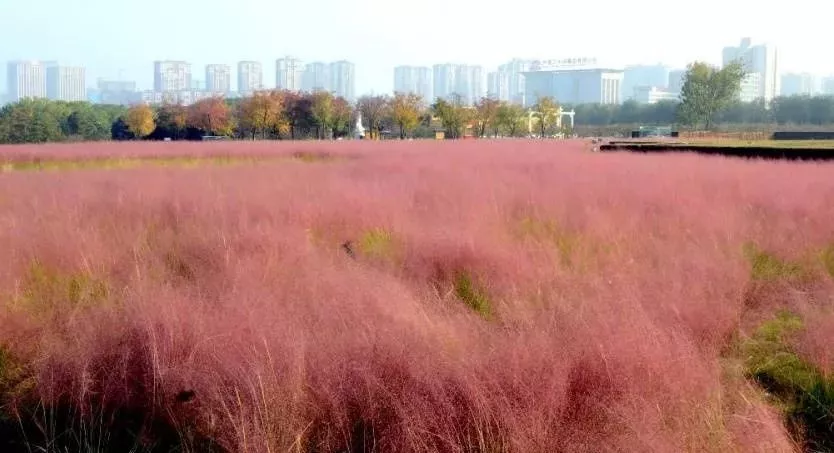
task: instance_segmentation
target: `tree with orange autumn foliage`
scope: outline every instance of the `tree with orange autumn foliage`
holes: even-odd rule
[[[206,134],[213,135],[231,135],[233,132],[233,125],[229,107],[223,99],[219,97],[213,97],[196,102],[190,106],[189,105],[187,122],[188,126],[202,131]]]
[[[238,116],[241,133],[248,135],[254,140],[258,132],[265,140],[269,131],[280,131],[285,120],[283,112],[283,98],[280,93],[273,91],[259,91],[241,101],[238,107]]]

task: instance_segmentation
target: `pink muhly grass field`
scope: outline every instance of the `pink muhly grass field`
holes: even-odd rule
[[[834,360],[826,346],[834,339],[831,278],[819,263],[814,282],[755,284],[743,250],[751,243],[786,260],[810,260],[834,242],[834,182],[831,165],[761,162],[689,155],[597,154],[582,141],[510,141],[457,142],[227,143],[90,144],[0,148],[0,156],[49,159],[176,155],[263,155],[311,151],[354,158],[334,161],[266,161],[245,165],[0,173],[0,345],[19,370],[0,380],[6,411],[24,428],[62,417],[67,430],[115,443],[129,431],[144,445],[176,444],[186,451],[273,452],[402,452],[795,451],[801,443],[783,426],[780,412],[744,374],[731,345],[779,310],[791,310],[811,320],[797,342],[801,355],[827,372]],[[40,440],[27,438],[36,448],[63,434],[42,428]]]

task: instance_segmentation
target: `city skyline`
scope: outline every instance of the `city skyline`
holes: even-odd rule
[[[85,79],[85,68],[61,65],[54,61],[25,60],[7,63],[7,76],[17,82],[8,85],[9,91],[17,90],[6,101],[29,96],[68,101],[86,100],[109,103],[149,102],[190,102],[216,95],[246,95],[257,89],[288,89],[307,92],[325,91],[355,101],[355,64],[344,60],[327,63],[318,61],[306,63],[294,56],[276,59],[275,87],[263,83],[263,68],[259,62],[238,61],[236,87],[232,80],[232,64],[207,64],[204,69],[205,80],[194,79],[192,64],[186,61],[154,61],[154,90],[136,90],[136,82],[99,79],[87,98],[87,88],[90,81]],[[398,66],[393,69],[393,92],[414,93],[432,99],[439,97],[450,99],[452,95],[460,95],[465,104],[472,104],[483,96],[526,105],[532,103],[542,93],[525,92],[524,86],[534,82],[526,81],[525,72],[534,67],[534,73],[543,69],[540,65],[558,63],[551,71],[570,73],[577,60],[592,67],[591,72],[600,73],[603,90],[590,91],[575,84],[590,87],[598,84],[594,78],[579,78],[575,72],[563,82],[543,82],[550,86],[548,95],[569,103],[619,103],[632,99],[642,104],[676,99],[681,87],[679,79],[684,71],[661,63],[650,65],[627,65],[622,70],[599,64],[596,59],[574,59],[541,61],[514,58],[498,66],[496,71],[485,72],[483,66],[442,63],[426,66]],[[723,62],[740,61],[751,71],[742,82],[740,99],[747,102],[767,95],[764,80],[769,80],[769,100],[776,96],[834,94],[834,76],[780,71],[776,63],[776,47],[741,37],[740,46],[725,46],[722,50]],[[554,83],[569,84],[583,92],[581,96],[556,88]]]
[[[779,44],[782,56],[780,64],[785,72],[808,72],[824,75],[834,72],[834,65],[812,49],[815,42],[827,42],[825,15],[807,15],[804,11],[817,5],[809,0],[797,0],[788,8],[760,8],[748,0],[729,3],[712,0],[687,13],[687,20],[672,19],[657,0],[643,0],[625,5],[595,0],[573,4],[568,9],[544,0],[531,0],[523,10],[536,13],[511,15],[513,10],[497,0],[446,2],[427,0],[418,7],[400,6],[382,9],[378,0],[358,0],[348,3],[324,0],[317,6],[329,11],[324,17],[314,16],[307,5],[294,2],[266,3],[256,0],[239,0],[233,8],[218,0],[171,2],[147,0],[140,7],[100,0],[88,0],[83,9],[57,0],[34,2],[0,2],[0,62],[35,58],[86,67],[88,79],[134,80],[142,90],[151,87],[152,79],[146,68],[156,59],[187,59],[195,69],[210,64],[233,64],[239,60],[260,61],[264,66],[265,82],[271,83],[275,59],[289,53],[308,61],[352,61],[356,66],[357,93],[390,93],[393,89],[391,68],[401,65],[430,66],[443,61],[482,66],[489,72],[510,58],[533,59],[561,58],[573,55],[595,56],[613,65],[665,63],[677,68],[697,59],[720,65],[720,48],[737,42],[741,35]],[[148,21],[119,19],[162,10],[170,17],[188,18],[162,33],[148,33]],[[437,20],[437,10],[451,21],[449,33],[419,33]],[[223,11],[223,33],[205,33],[205,26],[217,23],[217,11]],[[567,46],[553,44],[552,34],[577,37]],[[404,29],[402,17],[416,29]],[[500,34],[490,31],[500,25]],[[283,18],[275,27],[275,17]]]
[[[479,64],[437,63],[430,66],[397,66],[393,68],[393,92],[415,93],[427,98],[451,98],[457,94],[465,104],[471,105],[484,96],[529,106],[542,96],[550,96],[568,104],[585,103],[613,104],[633,99],[640,103],[651,103],[678,98],[682,70],[665,64],[613,66],[586,57],[551,60],[524,60],[516,57],[504,62],[491,72]],[[186,60],[158,60],[153,63],[153,90],[138,90],[132,97],[129,90],[120,89],[115,92],[100,85],[129,83],[136,90],[133,81],[106,81],[98,79],[99,89],[93,88],[89,100],[96,102],[191,102],[217,95],[246,95],[257,89],[284,89],[307,92],[326,91],[352,101],[356,99],[356,65],[346,60],[330,62],[315,61],[307,62],[292,55],[275,59],[275,86],[263,82],[263,64],[255,61],[237,61],[236,84],[232,80],[232,64],[213,63],[205,65],[203,73]],[[744,36],[737,41],[738,45],[724,45],[721,50],[722,66],[738,60],[749,72],[741,83],[740,100],[747,102],[763,98],[768,102],[777,96],[801,94],[834,94],[834,77],[784,71],[777,63],[781,55],[774,44]],[[7,63],[8,100],[36,97],[70,101],[87,100],[86,71],[85,67],[60,65],[55,61],[23,60]],[[203,80],[194,78],[194,73],[204,75]]]

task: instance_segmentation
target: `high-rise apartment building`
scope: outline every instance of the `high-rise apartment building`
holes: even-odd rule
[[[514,59],[509,62],[499,66],[497,71],[487,74],[487,90],[488,96],[498,100],[515,103],[520,105],[524,105],[525,81],[524,72],[529,70],[532,61],[519,59]]]
[[[231,70],[230,66],[221,64],[206,65],[206,74],[205,87],[206,91],[217,93],[229,93],[231,90]]]
[[[669,72],[668,83],[668,91],[674,93],[681,93],[684,81],[687,70],[683,69],[677,69]]]
[[[502,98],[507,98],[509,90],[505,78],[501,77],[500,73],[496,71],[487,72],[487,97],[497,100],[502,100]]]
[[[757,99],[762,99],[768,103],[781,93],[781,82],[778,71],[778,57],[777,50],[774,46],[762,43],[754,45],[751,38],[743,38],[738,47],[724,47],[722,54],[722,64],[726,66],[733,62],[740,62],[748,73],[749,77],[747,81],[750,85],[757,79],[759,84],[757,89],[749,88],[750,93],[757,92]],[[743,92],[742,98],[747,97]]]
[[[177,91],[183,91],[191,89],[192,85],[191,64],[183,61],[156,61],[154,64],[154,91],[162,92]]]
[[[636,65],[628,66],[624,69],[623,82],[621,89],[623,100],[635,99],[638,95],[642,97],[647,91],[647,87],[654,87],[660,89],[666,89],[669,84],[670,68],[660,63],[655,65]],[[648,92],[653,92],[649,88]]]
[[[306,65],[302,77],[302,91],[309,92],[331,92],[330,67],[328,64],[321,62],[314,62]]]
[[[427,103],[431,103],[434,101],[432,81],[432,69],[427,67],[403,66],[399,66],[394,69],[394,92],[398,93],[413,94],[419,95]]]
[[[456,92],[462,96],[463,103],[467,105],[472,105],[476,103],[485,95],[484,84],[484,75],[482,66],[471,66],[465,65],[459,67],[456,79]]]
[[[46,68],[46,92],[48,99],[62,101],[73,102],[86,101],[87,97],[85,68],[81,67],[71,67],[67,66],[51,65]]]
[[[263,69],[260,62],[250,61],[242,61],[238,63],[238,77],[237,84],[239,94],[245,94],[264,89],[263,78]]]
[[[437,64],[433,66],[433,90],[435,98],[449,100],[455,92],[455,85],[456,69],[457,65],[451,64]]]
[[[340,61],[332,62],[329,67],[330,91],[336,96],[342,97],[352,102],[356,99],[355,88],[356,84],[355,73],[355,65],[348,61],[342,60]]]
[[[7,82],[8,86],[6,95],[9,102],[17,102],[26,98],[46,98],[46,75],[45,66],[42,62],[36,61],[15,61],[8,63],[7,72]]]
[[[809,73],[786,73],[781,76],[781,96],[807,95],[819,95],[822,91],[821,80]]]
[[[834,76],[823,77],[821,83],[821,90],[824,95],[834,95]]]
[[[753,102],[761,98],[762,74],[757,72],[750,72],[745,75],[740,84],[740,88],[738,98],[741,102]]]
[[[276,88],[280,90],[298,91],[302,91],[302,80],[304,67],[300,59],[292,57],[286,57],[276,60]]]
[[[484,94],[483,79],[483,69],[479,66],[474,66],[454,64],[438,64],[433,67],[434,96],[437,98],[450,99],[458,95],[462,103],[467,105],[471,105],[478,101]]]

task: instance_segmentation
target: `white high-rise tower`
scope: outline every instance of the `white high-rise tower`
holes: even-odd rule
[[[46,98],[46,74],[45,65],[39,61],[15,61],[8,63],[7,79],[8,87],[7,97],[10,102],[17,102],[26,98]]]
[[[742,100],[762,99],[768,103],[780,94],[781,88],[780,78],[778,70],[778,54],[775,46],[763,43],[753,45],[751,38],[743,38],[738,47],[724,47],[722,54],[722,64],[726,66],[732,62],[737,61],[743,65],[748,74],[742,85]]]
[[[287,57],[276,60],[276,88],[280,90],[298,91],[302,91],[302,85],[303,73],[305,68],[300,59],[290,57]]]

